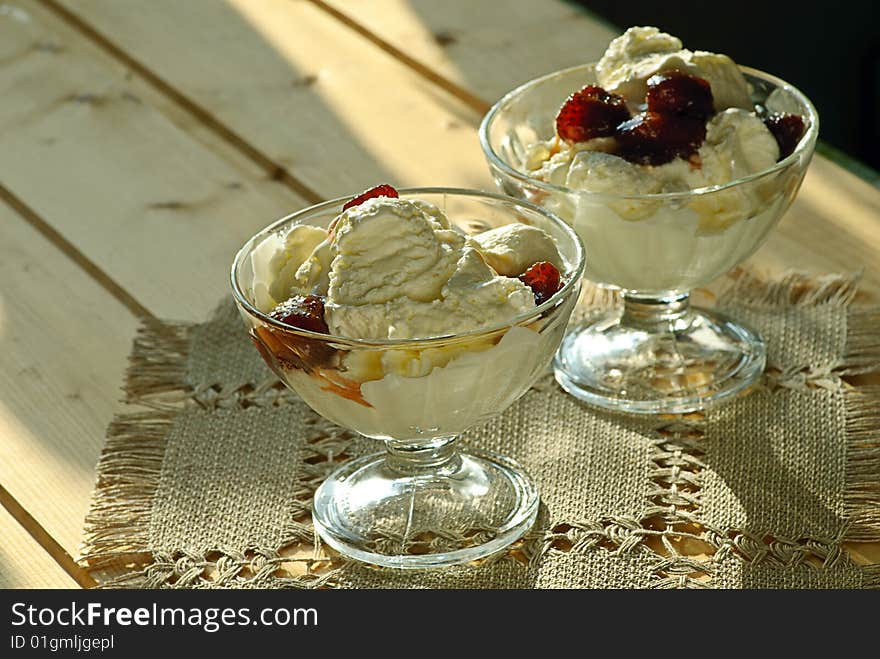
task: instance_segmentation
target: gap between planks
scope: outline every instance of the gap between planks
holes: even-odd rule
[[[0,484],[0,503],[11,515],[71,578],[82,588],[93,588],[98,584],[87,571],[74,561],[68,553],[20,503]]]
[[[26,222],[41,234],[135,316],[142,319],[156,320],[155,316],[132,295],[115,281],[26,204],[0,183],[0,198]],[[0,484],[0,503],[20,525],[81,588],[91,588],[98,585],[87,571],[74,561],[70,555],[56,539]]]
[[[157,320],[155,316],[132,295],[69,241],[48,222],[0,182],[0,198],[21,217],[89,275],[94,280],[112,296],[121,303],[135,316],[142,319]]]
[[[491,104],[407,54],[343,12],[329,5],[322,0],[308,0],[315,6],[326,13],[346,27],[352,30],[394,58],[400,63],[461,101],[471,109],[483,116],[491,108]]]

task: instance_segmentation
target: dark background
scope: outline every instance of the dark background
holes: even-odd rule
[[[880,14],[880,3],[862,2],[761,2],[728,0],[723,3],[686,1],[636,2],[621,0],[572,0],[622,30],[632,25],[653,25],[680,38],[685,48],[725,53],[739,64],[763,70],[782,78],[802,90],[814,102],[820,117],[820,139],[871,166],[880,170]]]

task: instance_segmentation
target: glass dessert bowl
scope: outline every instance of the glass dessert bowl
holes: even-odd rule
[[[714,280],[753,254],[795,198],[812,155],[818,131],[818,118],[811,101],[791,85],[766,73],[740,66],[757,116],[799,114],[806,128],[792,152],[769,167],[715,186],[634,194],[630,169],[618,175],[613,168],[591,191],[566,185],[570,180],[552,182],[534,169],[535,145],[548,144],[554,139],[557,113],[572,93],[597,82],[595,62],[559,71],[533,80],[508,93],[486,114],[480,128],[481,145],[496,183],[505,193],[543,206],[571,224],[589,248],[585,276],[598,285],[621,290],[623,306],[612,312],[595,312],[568,332],[555,359],[556,378],[564,389],[580,399],[599,407],[635,413],[682,413],[701,409],[740,393],[759,378],[765,365],[764,342],[754,331],[721,314],[689,306],[689,292]]]
[[[311,331],[282,322],[269,310],[276,302],[266,275],[270,255],[282,253],[279,246],[296,244],[290,237],[298,227],[330,228],[331,241],[352,233],[340,211],[345,199],[326,202],[285,217],[251,238],[238,253],[232,267],[232,292],[252,339],[272,371],[318,413],[337,424],[384,443],[386,451],[349,461],[328,477],[315,494],[313,512],[315,527],[325,542],[344,555],[369,563],[398,568],[424,568],[468,562],[492,553],[517,540],[535,521],[539,499],[534,483],[513,460],[491,453],[459,450],[457,436],[499,414],[520,397],[547,368],[560,343],[579,292],[584,263],[582,244],[568,225],[536,205],[494,194],[452,189],[426,188],[399,191],[399,199],[440,209],[454,233],[472,236],[517,223],[545,231],[558,250],[561,280],[549,300],[529,299],[529,309],[501,320],[462,321],[463,330],[427,338],[357,338],[328,334],[336,320],[329,319],[324,331]],[[340,247],[331,272],[330,294],[341,296],[339,278],[358,269],[340,257]],[[403,239],[389,237],[396,230],[389,224],[383,230],[394,250],[377,256],[373,268],[386,268]],[[392,205],[376,203],[369,211],[397,222]],[[361,258],[365,235],[351,243],[346,258]],[[350,306],[336,310],[333,319],[351,316]],[[377,281],[392,282],[397,275],[385,270]],[[368,299],[379,285],[357,296]],[[449,239],[445,227],[435,235]],[[390,317],[394,303],[385,303]],[[362,281],[352,276],[345,285]]]

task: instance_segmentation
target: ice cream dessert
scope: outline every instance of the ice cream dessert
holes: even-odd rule
[[[780,213],[778,207],[790,201],[797,183],[778,175],[737,186],[733,183],[769,170],[792,153],[809,128],[803,117],[796,113],[773,111],[755,101],[752,86],[740,68],[726,55],[685,49],[679,39],[654,27],[633,27],[611,42],[601,59],[592,68],[589,83],[573,91],[557,110],[550,135],[526,144],[518,167],[533,178],[551,185],[560,192],[530,196],[571,222],[590,249],[587,277],[596,281],[639,291],[686,290],[703,284],[738,263],[754,250]]]
[[[269,365],[316,410],[329,419],[370,436],[383,437],[454,434],[512,402],[546,366],[565,326],[553,304],[542,315],[536,308],[561,291],[574,266],[562,255],[555,239],[541,228],[516,221],[469,236],[435,205],[418,199],[401,199],[391,186],[378,186],[349,201],[326,228],[299,223],[261,243],[251,254],[254,305],[275,322],[255,326],[251,335]]]
[[[556,71],[522,84],[495,103],[480,123],[480,141],[494,180],[507,193],[541,205],[568,222],[581,237],[587,252],[585,277],[595,283],[620,289],[620,306],[584,309],[583,319],[567,332],[554,361],[556,379],[565,390],[585,402],[608,409],[642,414],[683,413],[703,409],[747,390],[762,375],[767,353],[759,334],[732,319],[690,304],[690,292],[715,280],[754,253],[793,201],[812,157],[818,133],[818,116],[809,99],[790,84],[765,72],[738,66],[723,54],[687,50],[680,40],[653,27],[634,27],[612,41],[600,60]]]
[[[625,194],[654,194],[716,186],[767,169],[792,152],[804,130],[803,118],[795,115],[760,116],[750,98],[748,83],[736,64],[726,55],[684,49],[680,40],[653,27],[633,27],[612,41],[595,67],[596,82],[570,95],[556,116],[556,136],[531,148],[527,165],[542,179],[579,190]]]

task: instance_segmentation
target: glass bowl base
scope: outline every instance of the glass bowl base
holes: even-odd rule
[[[582,401],[601,408],[639,414],[671,414],[698,411],[723,401],[747,389],[759,379],[765,367],[765,349],[763,341],[757,333],[719,314],[691,308],[687,317],[667,326],[642,326],[625,324],[620,311],[588,319],[568,332],[554,359],[555,377],[564,390]]]
[[[431,568],[470,562],[501,550],[517,540],[532,527],[537,515],[539,500],[536,486],[515,462],[494,453],[456,453],[448,463],[420,474],[405,474],[391,467],[385,453],[367,456],[347,463],[335,472],[320,486],[315,495],[313,517],[316,529],[323,541],[345,556],[376,565],[398,568]]]

